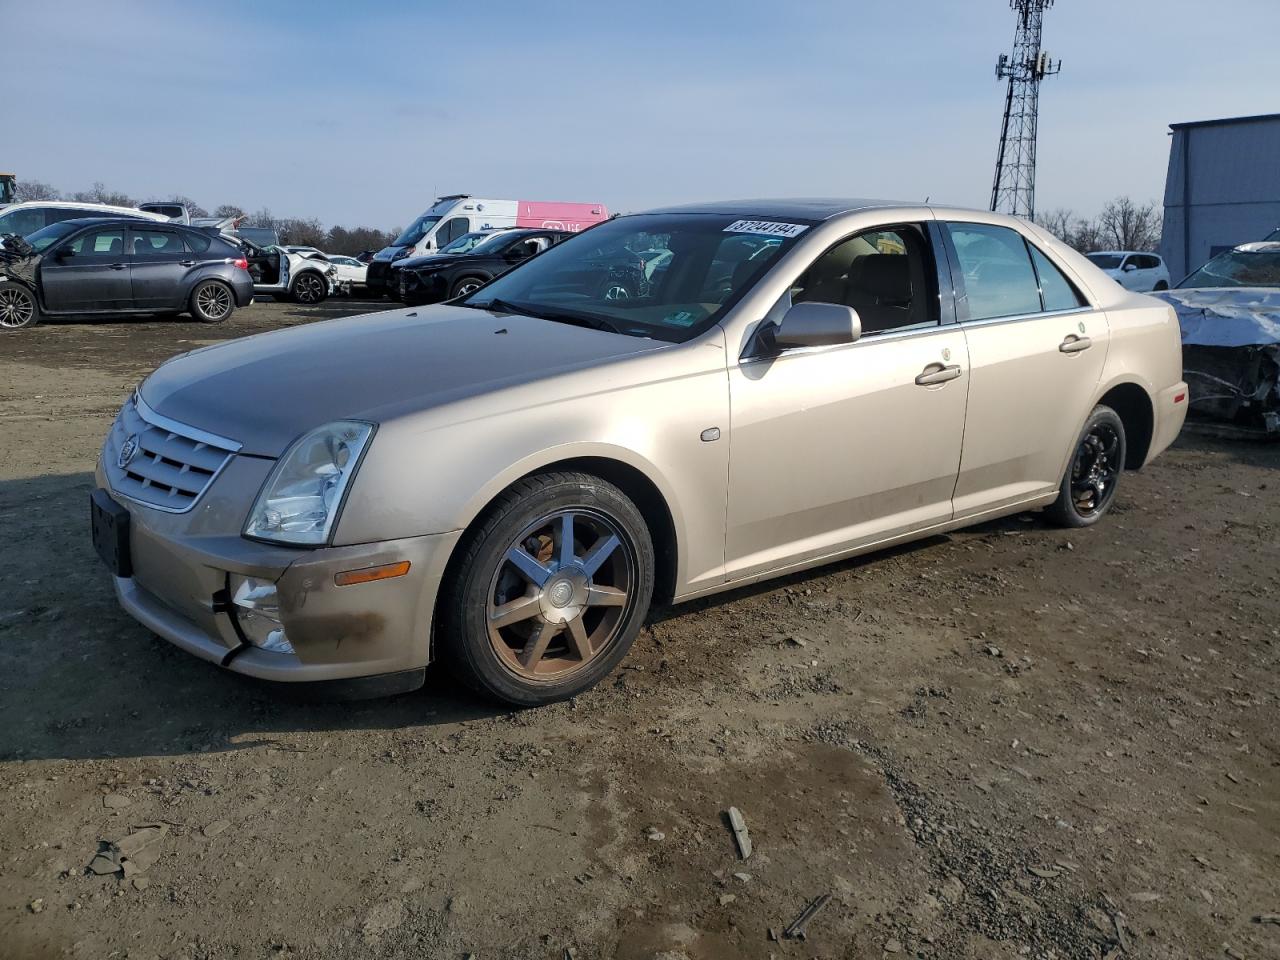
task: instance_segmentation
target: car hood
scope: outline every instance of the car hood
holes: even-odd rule
[[[383,248],[374,255],[373,261],[384,262],[391,261],[397,254],[404,250],[409,249],[407,245],[392,245]]]
[[[437,306],[412,310],[397,310],[313,324],[231,341],[184,354],[160,366],[141,386],[142,399],[160,415],[240,442],[245,454],[276,457],[302,432],[331,421],[350,418],[377,422],[588,366],[669,346],[664,343],[531,318],[460,307]]]
[[[461,262],[465,259],[465,255],[453,255],[432,254],[431,255],[403,258],[393,264],[393,269],[421,269]]]
[[[1280,288],[1264,287],[1231,287],[1227,288],[1188,288],[1157,292],[1150,295],[1171,303],[1177,313],[1184,344],[1229,347],[1280,344]]]

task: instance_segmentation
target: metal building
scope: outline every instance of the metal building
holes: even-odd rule
[[[1172,124],[1172,139],[1164,203],[1165,211],[1161,251],[1175,283],[1215,255],[1240,243],[1262,240],[1280,227],[1280,114]]]

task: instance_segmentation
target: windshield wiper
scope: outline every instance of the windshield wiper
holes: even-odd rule
[[[481,303],[465,303],[460,305],[522,315],[544,320],[571,324],[618,334],[622,332],[618,327],[608,321],[590,314],[557,310],[545,310],[527,305],[514,303],[499,298],[495,298]]]

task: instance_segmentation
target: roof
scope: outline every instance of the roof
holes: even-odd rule
[[[806,198],[789,199],[767,199],[724,201],[666,207],[642,212],[649,213],[699,213],[748,216],[754,218],[778,218],[782,219],[827,220],[842,214],[865,209],[904,206],[922,206],[919,202],[909,203],[868,199]]]
[[[154,221],[167,221],[168,217],[135,208],[103,204],[91,202],[71,201],[40,200],[22,202],[9,205],[4,208],[7,213],[15,210],[42,207],[81,209],[89,211],[102,211],[103,216],[125,216]]]
[[[1280,121],[1280,113],[1208,120],[1176,123],[1170,124],[1170,130],[1179,130],[1215,126],[1225,126],[1243,124]]]

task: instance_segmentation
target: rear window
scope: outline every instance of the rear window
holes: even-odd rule
[[[198,233],[183,233],[181,235],[187,250],[193,253],[203,253],[208,251],[211,245],[212,238]]]

